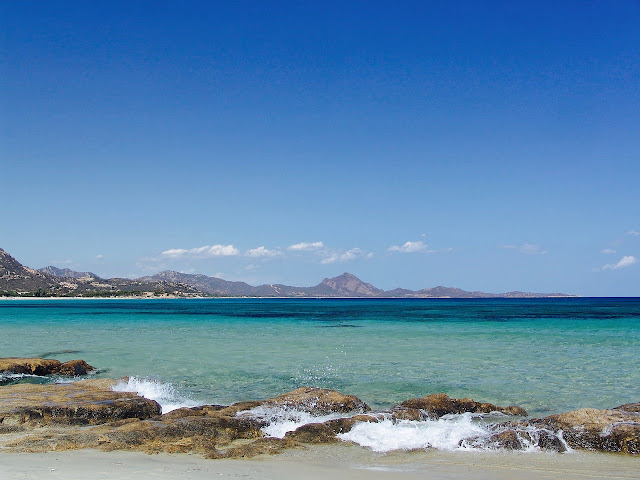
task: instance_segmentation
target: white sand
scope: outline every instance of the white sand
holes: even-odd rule
[[[520,453],[465,453],[421,452],[378,455],[358,447],[342,445],[314,447],[304,450],[289,451],[281,455],[242,460],[208,460],[192,455],[152,455],[130,452],[102,452],[90,450],[42,453],[0,453],[0,479],[109,479],[136,480],[149,478],[156,479],[213,479],[218,478],[269,479],[351,480],[368,479],[380,480],[419,479],[447,480],[458,479],[480,480],[507,479],[530,480],[537,479],[611,479],[640,479],[640,458],[613,454],[574,453],[570,454]]]

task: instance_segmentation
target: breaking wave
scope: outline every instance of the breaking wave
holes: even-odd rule
[[[336,435],[340,440],[352,442],[377,452],[388,452],[396,450],[418,450],[432,448],[447,451],[494,450],[506,448],[495,440],[495,435],[506,431],[506,427],[482,422],[479,414],[466,413],[455,415],[447,415],[438,419],[420,421],[383,419],[377,423],[371,422],[357,422],[349,432]],[[551,434],[532,427],[525,427],[516,432],[520,446],[518,450],[528,452],[541,451],[538,445],[542,433]],[[571,450],[561,436],[553,438],[564,447],[565,451]]]
[[[139,395],[157,402],[161,407],[162,414],[184,407],[195,407],[203,404],[178,393],[176,389],[172,384],[159,381],[154,379],[137,377],[129,377],[127,381],[122,380],[112,387],[112,391],[135,392]]]
[[[277,406],[261,406],[238,413],[238,415],[249,415],[269,423],[260,430],[269,437],[283,438],[287,433],[295,430],[304,425],[312,423],[320,423],[350,416],[343,413],[334,413],[325,415],[315,416],[308,412],[292,408]]]

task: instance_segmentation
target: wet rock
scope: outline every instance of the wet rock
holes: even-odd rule
[[[23,424],[38,425],[61,424],[97,424],[125,418],[148,418],[160,414],[160,406],[154,401],[139,396],[135,393],[115,392],[110,389],[116,381],[94,380],[86,380],[67,384],[38,385],[26,384],[7,386],[0,388],[0,425],[18,425]]]
[[[370,411],[370,407],[364,402],[358,398],[352,395],[346,395],[334,390],[309,387],[301,387],[291,392],[267,400],[261,403],[264,406],[276,406],[288,408],[293,408],[311,413],[313,415],[326,415],[332,413],[339,413],[362,412]]]
[[[322,443],[333,443],[338,441],[336,435],[349,432],[353,427],[356,422],[378,422],[378,418],[370,415],[357,415],[353,417],[330,420],[322,423],[313,423],[304,425],[292,432],[288,432],[285,436],[285,438],[294,440],[301,443],[309,443],[313,444]]]
[[[424,420],[428,418],[439,418],[447,414],[476,413],[484,413],[499,412],[508,415],[514,415],[527,416],[526,410],[516,406],[501,407],[488,403],[476,402],[469,398],[457,399],[448,397],[445,393],[426,395],[425,397],[410,399],[394,407],[391,412],[394,418],[406,420]]]
[[[96,369],[83,360],[74,360],[63,363],[55,359],[33,358],[25,358],[9,357],[7,358],[0,358],[0,373],[24,374],[41,376],[52,375],[61,375],[74,376],[85,375],[89,372]]]
[[[492,435],[488,440],[486,444],[487,447],[495,449],[518,450],[522,450],[524,446],[520,437],[516,431],[512,430],[508,430]]]
[[[640,454],[640,414],[623,410],[601,410],[590,408],[583,408],[570,412],[546,417],[542,421],[556,430],[562,430],[563,437],[571,448],[602,451],[619,452],[631,454]]]

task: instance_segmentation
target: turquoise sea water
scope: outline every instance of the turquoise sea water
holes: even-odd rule
[[[228,404],[235,401],[268,398],[304,385],[332,388],[358,396],[375,408],[386,408],[405,399],[437,392],[503,405],[520,405],[536,417],[586,406],[606,408],[640,400],[640,299],[575,299],[403,300],[178,299],[172,300],[0,300],[0,356],[44,356],[63,360],[82,358],[99,369],[98,377],[134,376],[155,379],[167,384],[177,402]],[[55,353],[71,349],[78,353]]]

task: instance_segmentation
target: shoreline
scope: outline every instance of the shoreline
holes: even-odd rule
[[[441,297],[365,297],[343,296],[313,297],[288,297],[266,296],[112,296],[108,297],[92,296],[88,297],[78,296],[69,297],[63,296],[36,297],[30,296],[24,296],[0,297],[0,301],[6,300],[11,301],[27,300],[31,301],[42,300],[174,300],[178,299],[189,300],[215,300],[238,299],[267,300],[330,300],[334,299],[339,300],[520,300],[584,298],[585,299],[605,299],[640,298],[640,297],[583,297],[579,295],[564,295],[560,296],[515,297],[449,297],[445,296]]]
[[[563,454],[503,452],[487,452],[453,453],[429,450],[425,451],[401,452],[382,455],[348,444],[327,446],[313,446],[270,456],[263,455],[249,459],[230,459],[208,460],[197,455],[185,454],[150,454],[135,452],[86,450],[40,453],[12,453],[0,452],[0,477],[8,479],[27,478],[84,479],[108,479],[131,480],[150,477],[166,480],[180,477],[195,480],[216,478],[279,479],[300,479],[319,480],[329,478],[349,480],[371,479],[380,480],[420,479],[443,480],[459,479],[472,480],[504,480],[516,478],[524,480],[564,478],[568,480],[605,479],[616,480],[637,479],[640,460],[634,457],[586,452],[576,452]]]

